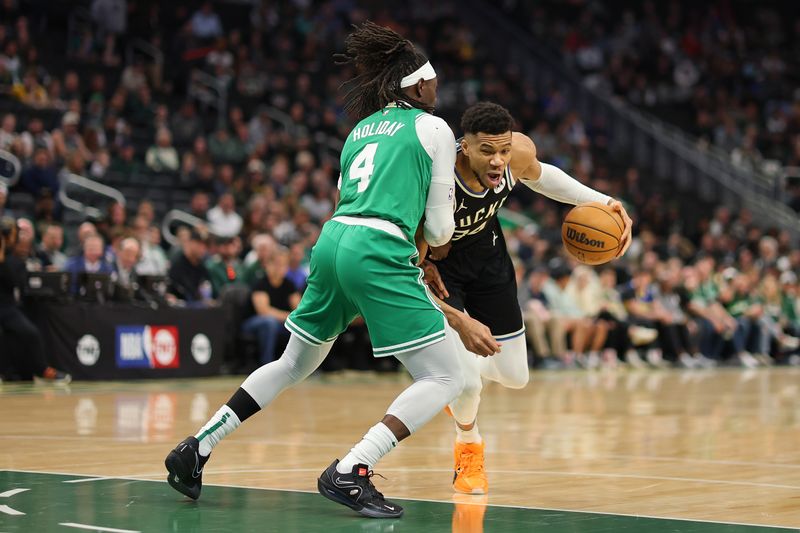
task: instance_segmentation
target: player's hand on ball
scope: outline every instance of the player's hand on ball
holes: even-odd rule
[[[434,295],[443,300],[449,297],[449,294],[441,277],[437,267],[430,260],[425,260],[420,265],[424,273],[423,279],[427,286],[433,291]]]
[[[458,330],[459,335],[467,350],[480,356],[484,357],[493,355],[499,352],[502,345],[495,340],[489,328],[480,322],[464,314],[464,319]]]
[[[429,246],[430,252],[430,258],[436,261],[444,259],[448,256],[450,250],[452,245],[450,241],[444,245],[437,247]]]
[[[609,205],[613,210],[618,212],[624,221],[624,230],[620,242],[619,251],[616,257],[620,257],[623,256],[631,244],[631,236],[633,221],[627,213],[622,203],[617,200],[612,200]]]

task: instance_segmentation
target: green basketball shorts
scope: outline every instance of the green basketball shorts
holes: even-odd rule
[[[286,328],[306,342],[315,345],[334,340],[358,314],[365,320],[376,357],[398,354],[437,343],[445,338],[445,317],[422,281],[423,273],[413,262],[417,255],[416,247],[404,238],[373,227],[347,224],[333,220],[325,224],[311,255],[310,273],[302,299],[297,309],[291,313],[286,322]],[[375,219],[363,219],[364,224]],[[352,221],[354,217],[343,217]]]

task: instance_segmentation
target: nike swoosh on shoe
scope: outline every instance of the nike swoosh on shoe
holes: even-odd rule
[[[202,474],[203,469],[202,468],[198,469],[199,465],[199,458],[197,453],[195,453],[195,457],[196,463],[192,473],[192,477],[195,478],[199,478]]]

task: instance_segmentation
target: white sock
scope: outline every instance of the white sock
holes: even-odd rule
[[[240,425],[240,421],[238,417],[228,405],[223,405],[209,420],[200,430],[195,436],[199,442],[199,453],[203,456],[208,456],[216,445],[226,436],[232,432]]]
[[[381,422],[370,428],[361,441],[355,445],[345,457],[341,460],[337,466],[338,473],[348,474],[352,472],[353,467],[357,464],[365,464],[371,468],[386,454],[397,445],[397,439],[388,427]]]
[[[478,427],[477,422],[475,422],[470,430],[465,430],[461,428],[456,423],[457,442],[466,443],[481,443],[482,439]]]

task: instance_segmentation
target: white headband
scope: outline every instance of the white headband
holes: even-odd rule
[[[401,79],[400,85],[401,89],[415,85],[421,79],[428,81],[436,77],[436,73],[430,62],[427,62],[410,74]]]

